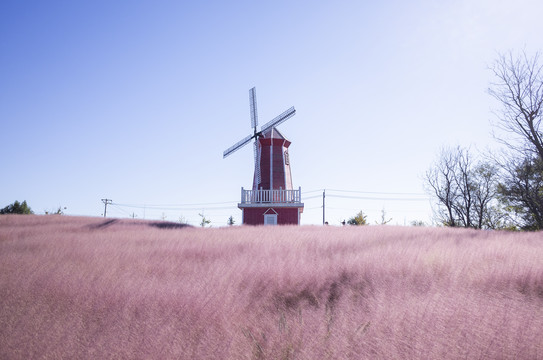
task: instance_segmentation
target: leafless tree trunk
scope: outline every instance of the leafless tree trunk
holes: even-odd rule
[[[498,171],[496,166],[486,163],[480,163],[473,171],[474,183],[478,185],[474,188],[474,211],[476,215],[476,228],[481,228],[485,227],[494,229],[499,226],[500,221],[503,219],[503,215],[497,209],[492,207],[492,202],[496,200],[497,192],[497,177]]]
[[[455,155],[454,153],[455,163],[455,175],[454,179],[458,195],[456,204],[455,205],[455,209],[461,222],[464,227],[473,227],[472,220],[472,215],[474,204],[473,200],[474,188],[471,171],[472,165],[472,160],[468,149],[463,149],[457,146]]]
[[[455,184],[455,168],[456,160],[454,155],[449,149],[442,149],[439,159],[426,173],[425,178],[428,192],[432,193],[436,197],[438,204],[438,208],[436,216],[440,222],[446,226],[455,227],[457,223],[454,210],[454,206],[457,196]]]

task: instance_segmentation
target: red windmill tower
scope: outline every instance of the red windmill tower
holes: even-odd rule
[[[251,124],[254,133],[246,137],[228,149],[224,151],[223,158],[228,156],[250,142],[254,139],[254,158],[255,166],[252,190],[241,189],[241,202],[237,205],[242,211],[242,223],[251,225],[268,224],[299,224],[304,205],[301,201],[301,188],[294,189],[292,183],[289,153],[288,148],[291,143],[275,127],[295,115],[295,110],[293,106],[267,123],[258,131],[258,121],[256,97],[256,91],[254,87],[249,92],[250,102]]]

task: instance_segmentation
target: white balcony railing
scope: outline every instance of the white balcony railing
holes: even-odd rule
[[[267,190],[263,189],[257,190],[249,190],[241,189],[241,204],[250,204],[273,203],[301,203],[301,187],[296,190],[285,190],[281,189],[277,190]]]

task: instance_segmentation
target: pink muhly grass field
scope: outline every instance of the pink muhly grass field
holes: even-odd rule
[[[213,229],[162,227],[150,222],[57,216],[4,216],[0,217],[0,359],[52,358],[228,359],[543,359],[543,234],[498,232],[437,228],[414,228],[383,226],[351,227],[237,227]]]

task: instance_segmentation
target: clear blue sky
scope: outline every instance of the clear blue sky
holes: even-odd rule
[[[294,187],[303,187],[305,207],[302,224],[322,223],[322,189],[358,191],[366,193],[327,192],[327,220],[334,225],[363,209],[371,223],[379,220],[382,207],[395,225],[418,219],[429,222],[432,210],[428,201],[397,200],[425,197],[405,193],[424,193],[422,177],[443,145],[470,145],[480,149],[494,145],[490,122],[495,104],[486,92],[492,78],[487,68],[500,52],[525,49],[530,52],[543,50],[543,2],[535,0],[499,1],[484,0],[418,1],[277,1],[264,3],[252,1],[4,1],[0,3],[0,164],[0,207],[25,199],[36,213],[66,206],[65,214],[99,216],[103,213],[102,197],[112,199],[116,205],[107,208],[111,216],[178,220],[182,215],[189,223],[197,224],[202,210],[215,227],[224,225],[231,214],[240,224],[242,212],[236,208],[242,186],[252,186],[253,156],[250,145],[224,160],[221,152],[251,132],[248,90],[256,85],[261,125],[291,106],[296,106],[297,115],[278,127],[292,142],[290,154]],[[361,198],[340,198],[333,194]]]

